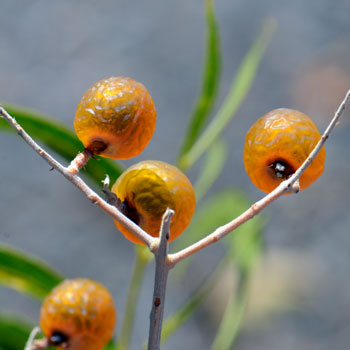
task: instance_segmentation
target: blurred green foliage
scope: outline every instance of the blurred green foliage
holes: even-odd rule
[[[25,321],[21,318],[5,314],[0,312],[0,350],[17,350],[24,349],[25,344],[33,327],[29,322]]]
[[[6,245],[2,244],[0,246],[0,284],[39,299],[44,298],[51,290],[55,286],[63,279],[63,276],[58,273],[52,268],[42,261],[23,252]]]
[[[76,156],[78,152],[84,150],[83,146],[76,136],[73,130],[60,122],[35,110],[17,106],[6,103],[2,103],[2,105],[13,118],[35,139],[43,144],[66,160],[71,161]],[[115,161],[99,157],[99,162],[91,162],[86,165],[84,172],[90,179],[98,183],[104,178],[106,174],[109,174],[111,181],[115,181],[124,169],[122,165]],[[15,132],[5,120],[0,118],[0,130],[12,132]]]
[[[188,234],[182,236],[172,244],[172,249],[179,250],[206,236],[218,227],[225,224],[246,210],[251,202],[243,192],[233,187],[209,196],[207,194],[213,184],[219,177],[225,165],[228,151],[225,141],[218,139],[226,125],[230,122],[247,95],[250,89],[274,27],[273,22],[266,22],[261,32],[242,61],[226,98],[216,114],[209,121],[219,90],[221,63],[220,35],[212,0],[207,0],[205,4],[206,16],[206,52],[200,92],[189,120],[187,129],[178,158],[178,166],[185,171],[191,168],[204,154],[204,159],[195,187],[198,203],[195,215],[188,229]],[[212,347],[215,350],[230,349],[233,345],[244,315],[249,277],[263,250],[261,235],[264,222],[259,218],[255,218],[242,226],[222,241],[226,248],[226,254],[223,255],[214,272],[210,273],[178,310],[164,321],[162,339],[163,343],[184,324],[203,303],[224,269],[235,269],[239,275],[239,283],[232,292]],[[4,245],[0,245],[0,284],[41,300],[64,277],[41,261],[15,249]],[[24,128],[33,137],[67,161],[72,160],[83,147],[71,129],[45,115],[33,110],[7,104],[2,104],[6,109]],[[145,268],[152,258],[144,249],[135,248],[135,266],[129,290],[135,291],[128,295],[127,305],[119,337],[122,344],[111,342],[105,349],[121,348],[125,350],[129,348],[137,301],[142,284]],[[22,349],[32,326],[18,318],[0,315],[0,350]],[[101,181],[108,173],[113,183],[124,169],[122,164],[102,158],[99,162],[90,162],[83,171],[97,186],[101,186]],[[177,267],[177,276],[184,274],[192,259],[188,258]],[[0,118],[0,130],[11,131],[10,126]],[[138,268],[142,261],[143,269]],[[203,198],[207,199],[202,203]]]

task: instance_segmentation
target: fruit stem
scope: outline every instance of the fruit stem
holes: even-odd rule
[[[169,268],[168,261],[168,249],[170,225],[173,216],[175,212],[168,208],[163,216],[158,242],[158,246],[154,251],[156,264],[154,290],[152,302],[152,308],[150,318],[150,324],[148,344],[148,350],[160,350],[160,343],[164,309],[166,289]]]
[[[47,162],[51,167],[59,172],[69,181],[74,185],[86,196],[89,201],[99,207],[112,217],[119,222],[147,245],[152,251],[155,239],[143,230],[118,210],[116,207],[109,204],[104,200],[95,192],[79,177],[77,173],[74,173],[64,166],[54,158],[34,141],[33,139],[9,113],[0,105],[0,118],[4,118],[25,142]]]
[[[82,152],[79,152],[76,157],[72,160],[70,164],[67,168],[67,170],[73,174],[77,174],[81,169],[85,167],[90,158],[94,157],[93,156],[93,154],[90,150],[86,149]]]
[[[298,180],[320,151],[334,128],[336,126],[350,99],[350,90],[348,90],[343,100],[339,106],[332,119],[319,141],[303,163],[288,179],[282,182],[275,189],[260,200],[254,203],[253,205],[240,215],[225,225],[219,227],[214,231],[200,240],[176,253],[169,254],[168,259],[169,268],[173,268],[177,263],[195,253],[215,243],[258,214],[269,205],[284,194],[288,192],[297,193],[299,190],[300,185]]]
[[[43,338],[41,339],[35,340],[36,337],[41,331],[40,327],[37,326],[33,328],[29,336],[25,346],[24,350],[45,350],[48,346],[48,342],[47,338]]]

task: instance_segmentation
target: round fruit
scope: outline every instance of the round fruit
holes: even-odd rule
[[[282,108],[271,111],[262,117],[251,127],[246,136],[243,159],[246,171],[254,185],[263,191],[269,193],[275,188],[284,180],[290,177],[302,164],[318,142],[321,136],[315,124],[307,115],[295,110]],[[323,146],[321,151],[300,178],[300,189],[302,190],[306,188],[316,180],[323,172],[325,159],[325,149]]]
[[[69,279],[64,281],[54,288],[44,301],[41,308],[40,326],[50,345],[56,346],[57,349],[74,350],[101,350],[113,336],[116,320],[116,313],[112,297],[106,288],[97,282],[88,279],[78,278],[76,279]]]
[[[99,81],[90,87],[83,96],[79,104],[75,115],[74,126],[76,133],[78,137],[85,147],[93,153],[105,157],[119,159],[127,159],[140,154],[152,138],[155,129],[156,121],[156,111],[153,100],[144,85],[130,78],[122,77],[110,77]]]
[[[142,161],[128,168],[118,179],[112,188],[112,192],[114,192],[121,201],[121,211],[144,230],[154,237],[159,236],[160,228],[162,217],[167,208],[173,209],[175,213],[170,226],[170,241],[176,239],[185,229],[189,225],[195,209],[195,196],[193,188],[189,180],[182,172],[172,165],[159,161]],[[136,237],[119,223],[115,221],[117,227],[128,239],[135,243],[145,244]]]

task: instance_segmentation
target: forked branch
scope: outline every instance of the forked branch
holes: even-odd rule
[[[163,216],[162,221],[159,238],[158,239],[158,246],[155,252],[155,258],[156,264],[155,275],[154,290],[152,302],[152,308],[150,318],[150,324],[148,344],[148,350],[159,350],[160,348],[161,333],[163,318],[168,271],[169,269],[167,258],[168,258],[168,246],[170,234],[170,224],[175,211],[168,208]]]
[[[85,161],[92,156],[85,152],[78,154],[77,158],[67,167],[65,167],[61,164],[35,142],[6,110],[0,105],[0,114],[16,131],[26,142],[29,146],[35,150],[50,166],[58,171],[62,174],[72,183],[94,204],[95,204],[119,222],[141,240],[153,251],[153,244],[156,240],[123,214],[114,206],[109,204],[96,193],[78,176],[78,172],[82,165],[80,161]],[[82,155],[84,159],[79,159],[80,155]]]
[[[170,268],[174,267],[178,262],[212,244],[217,242],[231,232],[259,213],[271,203],[284,194],[289,191],[297,192],[294,185],[297,184],[300,177],[315,158],[328,138],[331,132],[339,120],[350,98],[350,91],[349,89],[335,113],[333,118],[324,132],[320,140],[304,162],[290,178],[284,181],[275,189],[259,201],[252,205],[249,209],[227,224],[220,227],[206,237],[186,248],[174,254],[170,254],[168,260],[169,260]]]
[[[168,238],[170,223],[174,212],[169,209],[164,214],[159,238],[152,237],[124,215],[114,206],[109,204],[91,189],[78,175],[79,170],[92,155],[85,152],[79,155],[72,162],[70,166],[66,167],[62,165],[43,149],[32,139],[16,121],[13,117],[8,114],[4,108],[0,106],[0,114],[17,132],[27,143],[33,149],[51,166],[62,174],[79,189],[83,192],[88,199],[118,221],[136,236],[143,241],[156,256],[156,269],[153,302],[152,307],[149,340],[149,350],[159,350],[167,277],[169,269],[173,267],[180,261],[193,254],[218,241],[253,217],[259,213],[271,203],[288,191],[297,192],[299,178],[315,158],[328,138],[343,112],[350,98],[350,90],[349,90],[334,116],[318,143],[305,161],[297,171],[287,180],[282,182],[278,187],[259,201],[254,204],[245,212],[227,224],[216,229],[215,231],[196,243],[174,254],[168,255]],[[26,349],[33,343],[37,350],[41,349],[40,346],[46,345],[38,341],[33,341],[35,335],[33,330],[34,336],[29,339]],[[104,186],[109,186],[105,180]]]
[[[49,345],[46,339],[47,338],[36,340],[35,339],[36,337],[40,332],[41,331],[39,327],[34,327],[31,332],[25,346],[24,350],[45,350]]]

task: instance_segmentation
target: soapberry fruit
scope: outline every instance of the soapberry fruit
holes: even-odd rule
[[[59,349],[72,350],[101,350],[113,336],[116,320],[116,313],[112,297],[108,290],[99,283],[92,280],[81,278],[75,279],[67,279],[54,288],[44,301],[41,308],[40,326],[49,344]]]
[[[118,159],[127,159],[136,156],[142,152],[152,138],[156,124],[156,111],[153,100],[144,85],[130,78],[122,77],[110,77],[99,81],[91,86],[84,94],[77,108],[74,123],[76,134],[87,150],[93,153],[104,157]]]
[[[173,166],[164,162],[158,161],[142,161],[128,168],[117,180],[112,188],[112,192],[116,194],[121,203],[121,211],[144,230],[155,238],[159,235],[162,217],[167,208],[173,209],[175,213],[170,226],[170,241],[176,239],[185,229],[189,225],[195,209],[195,197],[194,190],[189,180],[180,170]],[[115,220],[116,226],[128,239],[135,243],[145,244],[121,224]]]
[[[254,185],[263,191],[268,193],[278,186],[282,181],[287,179],[299,168],[319,141],[321,136],[314,122],[306,115],[298,111],[284,108],[280,108],[272,111],[260,118],[250,129],[246,135],[243,158],[246,171]],[[300,177],[300,189],[303,190],[313,183],[323,172],[325,160],[325,149],[323,146],[320,152],[310,165]]]

